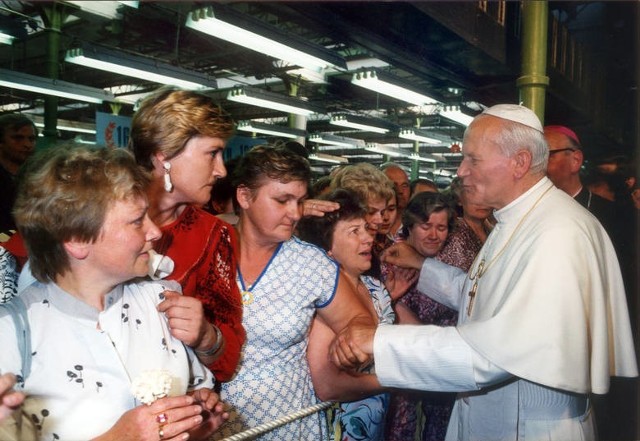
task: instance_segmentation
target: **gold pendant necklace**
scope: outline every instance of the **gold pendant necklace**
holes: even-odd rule
[[[474,282],[468,294],[469,298],[469,303],[467,309],[467,317],[471,314],[480,279],[497,260],[505,251],[507,247],[517,232],[523,224],[525,219],[529,216],[545,195],[553,188],[553,184],[541,194],[531,207],[522,217],[512,232],[508,239],[496,255],[487,263],[484,255],[481,259],[476,268],[475,274],[473,274],[473,269],[479,256],[477,255],[469,271],[469,280]]]
[[[241,286],[241,300],[243,305],[250,305],[254,300],[254,296],[252,290],[254,286],[258,280],[253,281],[247,288],[245,282],[239,267],[237,270]]]
[[[241,293],[241,298],[242,304],[246,306],[254,302],[254,297],[252,292],[248,290],[243,290]],[[248,288],[251,289],[251,287]]]

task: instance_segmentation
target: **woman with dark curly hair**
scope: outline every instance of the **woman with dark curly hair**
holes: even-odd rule
[[[367,229],[367,207],[354,192],[344,189],[337,189],[321,198],[340,204],[340,209],[320,217],[304,217],[298,225],[299,237],[322,248],[339,263],[345,277],[353,287],[358,298],[368,307],[371,317],[380,324],[392,324],[395,319],[390,295],[381,280],[365,274],[371,267],[373,247],[373,238]],[[370,366],[356,375],[339,369],[324,356],[334,337],[333,333],[321,318],[314,320],[307,353],[316,392],[322,400],[340,400],[329,410],[330,439],[340,441],[352,441],[359,440],[382,441],[384,437],[384,427],[389,401],[389,394],[381,387],[373,374],[374,368]],[[412,278],[395,280],[394,289],[406,291],[415,281],[417,274]]]

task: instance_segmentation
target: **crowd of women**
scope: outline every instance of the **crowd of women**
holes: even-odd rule
[[[333,172],[322,194],[310,194],[312,175],[307,159],[282,145],[257,146],[238,159],[229,178],[223,160],[224,143],[233,135],[233,122],[213,101],[199,93],[165,88],[145,99],[133,118],[129,150],[64,146],[40,151],[22,168],[14,214],[18,229],[7,249],[24,249],[29,262],[22,268],[19,295],[0,308],[0,420],[0,439],[116,440],[221,439],[321,402],[333,402],[329,408],[265,432],[260,439],[285,440],[437,440],[443,438],[452,404],[451,396],[388,390],[378,384],[373,363],[360,363],[355,354],[342,354],[353,361],[353,372],[337,368],[329,359],[329,346],[352,323],[412,323],[455,324],[456,313],[420,294],[415,287],[417,272],[384,263],[384,250],[396,241],[405,241],[421,253],[467,270],[486,237],[489,210],[466,203],[462,189],[453,187],[447,194],[426,191],[413,196],[398,214],[399,190],[383,171],[369,164],[346,165]],[[204,209],[222,179],[231,183],[237,223],[233,226]],[[157,392],[152,382],[159,378],[170,379]],[[135,393],[142,383],[150,401]]]

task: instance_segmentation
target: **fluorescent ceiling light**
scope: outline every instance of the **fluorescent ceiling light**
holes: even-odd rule
[[[94,103],[101,103],[104,101],[115,101],[115,96],[111,93],[104,90],[58,80],[36,76],[15,71],[0,68],[0,86],[60,97],[69,99]]]
[[[443,143],[438,139],[434,138],[430,136],[425,132],[418,129],[405,128],[401,129],[398,136],[401,138],[406,139],[425,142],[429,144],[437,145]]]
[[[437,112],[443,117],[459,123],[467,127],[472,121],[474,117],[462,112],[459,106],[445,106]]]
[[[388,132],[393,128],[393,124],[385,121],[355,115],[345,114],[339,114],[331,117],[330,124],[357,129],[360,130],[384,134]]]
[[[362,146],[348,145],[350,146],[344,145],[339,146],[337,145],[318,144],[315,149],[316,151],[327,152],[331,152],[340,151],[341,156],[345,151],[360,151],[365,148]]]
[[[289,97],[257,89],[243,87],[231,89],[228,94],[227,99],[233,101],[290,113],[308,116],[314,113],[321,113],[323,110],[303,100],[293,97]]]
[[[121,18],[121,14],[117,11],[120,6],[120,2],[116,1],[72,1],[70,0],[65,2],[76,6],[85,12],[100,16],[104,18],[112,20]]]
[[[13,41],[16,38],[11,35],[1,32],[0,33],[0,43],[4,44],[11,45]]]
[[[347,158],[353,158],[362,160],[363,159],[379,160],[383,158],[384,155],[380,154],[350,154],[344,153],[340,156]]]
[[[410,159],[423,162],[435,163],[438,161],[434,158],[426,156],[422,156],[418,153],[412,153],[409,157]]]
[[[142,57],[136,56],[105,48],[84,43],[81,47],[68,50],[64,61],[84,66],[163,84],[176,86],[192,90],[210,88],[217,88],[216,80],[206,74],[190,70]]]
[[[154,91],[136,84],[123,84],[121,85],[113,86],[104,88],[116,96],[117,102],[133,105],[136,111],[137,107],[142,99],[153,93]]]
[[[8,103],[10,104],[0,105],[0,112],[15,112],[31,108],[32,107],[28,104],[24,103]]]
[[[374,143],[370,143],[365,145],[365,150],[376,153],[394,157],[410,157],[410,154],[388,147],[383,146]]]
[[[240,121],[238,124],[237,129],[243,131],[255,133],[259,133],[293,139],[298,138],[302,138],[306,136],[306,131],[300,129],[285,127],[277,125],[263,123],[251,121]]]
[[[274,77],[259,79],[254,76],[249,77],[245,77],[240,75],[232,75],[234,76],[223,78],[217,78],[216,81],[218,85],[218,89],[230,89],[234,87],[253,86],[259,86],[272,84],[277,83],[282,83],[282,78]]]
[[[379,93],[420,106],[439,103],[437,100],[405,84],[399,79],[385,72],[379,71],[375,69],[371,69],[354,73],[352,77],[352,83]]]
[[[310,160],[320,161],[340,164],[341,163],[348,163],[349,161],[347,158],[339,156],[326,154],[322,153],[312,153],[308,155]]]
[[[95,145],[98,143],[95,141],[91,141],[82,139],[80,136],[78,136],[74,138],[74,142],[81,144]]]
[[[324,70],[318,71],[303,67],[286,71],[288,72],[286,73],[294,77],[299,77],[304,79],[307,81],[318,84],[327,84],[327,77]]]
[[[456,173],[443,168],[439,169],[437,169],[429,172],[436,176],[453,177],[455,174]]]
[[[211,6],[199,9],[190,13],[185,26],[269,56],[289,62],[290,64],[315,70],[324,69],[329,67],[346,69],[346,61],[336,53],[324,47],[302,39],[247,15],[242,14],[228,7],[216,4],[215,9]]]
[[[80,121],[74,121],[58,119],[56,130],[75,132],[80,133],[96,134],[96,129],[95,124],[79,122]],[[44,127],[44,119],[42,116],[34,115],[31,117],[36,127]]]
[[[61,125],[59,122],[56,127],[57,130],[62,131],[67,131],[80,133],[95,134],[97,133],[95,129],[87,129],[85,128],[66,125]],[[36,127],[43,128],[44,128],[44,124],[42,123],[34,123]]]
[[[360,69],[367,68],[369,69],[379,67],[388,67],[389,65],[388,63],[376,58],[353,58],[347,61],[347,71],[354,71]]]
[[[331,145],[340,147],[353,148],[363,148],[366,146],[364,140],[334,135],[326,134],[313,134],[309,137],[309,141],[314,143]]]

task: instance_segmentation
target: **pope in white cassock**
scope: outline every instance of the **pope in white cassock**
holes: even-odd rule
[[[356,358],[363,361],[373,354],[379,383],[390,387],[459,392],[447,433],[447,440],[595,440],[596,435],[589,393],[606,394],[610,376],[637,377],[637,366],[624,289],[616,256],[609,237],[596,218],[564,192],[556,188],[545,175],[548,153],[541,123],[533,111],[518,105],[494,105],[475,118],[465,133],[463,144],[464,158],[458,170],[467,195],[474,203],[494,207],[497,223],[468,273],[431,259],[422,258],[403,242],[392,246],[383,257],[387,262],[420,269],[419,290],[460,312],[457,327],[390,325],[352,327],[346,337],[336,340],[331,352],[335,363],[348,368]]]

